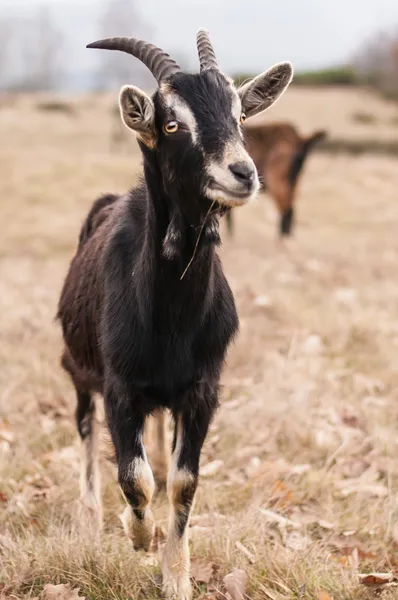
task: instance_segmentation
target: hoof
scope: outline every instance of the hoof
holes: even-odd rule
[[[164,597],[168,600],[192,600],[192,588],[188,574],[183,576],[177,578],[170,576],[164,576],[163,579],[162,589]]]
[[[145,517],[141,520],[136,518],[130,506],[127,506],[123,512],[119,517],[122,523],[124,530],[128,538],[131,539],[135,550],[143,550],[147,552],[150,548],[151,542],[155,532],[155,522],[151,511],[148,508],[145,513]]]

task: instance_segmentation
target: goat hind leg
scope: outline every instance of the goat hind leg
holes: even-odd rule
[[[96,527],[99,531],[102,525],[102,510],[100,486],[100,477],[98,453],[98,425],[95,419],[95,401],[90,393],[77,390],[77,398],[76,421],[82,444],[80,487],[81,500],[85,508],[88,518]]]
[[[166,489],[167,476],[169,459],[168,453],[167,442],[166,422],[167,418],[164,409],[157,409],[147,420],[145,431],[145,445],[149,450],[149,458],[155,480],[157,491]]]

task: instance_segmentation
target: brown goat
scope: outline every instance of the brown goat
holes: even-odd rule
[[[286,123],[265,124],[261,123],[245,123],[244,130],[247,148],[257,168],[263,190],[268,192],[275,200],[280,216],[280,222],[279,231],[281,236],[291,235],[294,218],[294,201],[299,177],[305,160],[309,152],[315,144],[325,138],[326,132],[322,130],[315,132],[308,137],[302,137],[293,125]],[[232,210],[226,215],[228,231],[232,236],[233,230],[233,223]]]

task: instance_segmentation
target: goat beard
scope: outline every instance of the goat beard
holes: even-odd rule
[[[184,226],[184,217],[177,211],[173,211],[162,244],[162,254],[167,260],[172,260],[181,256],[186,242],[186,231],[189,230],[194,233],[194,238],[200,231],[202,244],[219,246],[221,243],[219,232],[219,218],[229,211],[229,207],[220,206],[217,202],[209,202],[208,211],[201,216],[200,224],[193,226],[189,226],[186,222]]]

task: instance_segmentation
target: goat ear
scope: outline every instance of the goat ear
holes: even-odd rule
[[[270,107],[284,92],[292,80],[293,74],[293,70],[292,65],[288,62],[283,62],[275,65],[268,70],[247,83],[242,85],[238,90],[242,105],[242,109],[247,117],[253,116],[258,113]]]
[[[120,108],[122,119],[126,126],[136,132],[138,138],[146,145],[152,149],[156,143],[155,114],[155,108],[152,100],[145,92],[134,86],[127,85],[122,87],[119,99]]]

